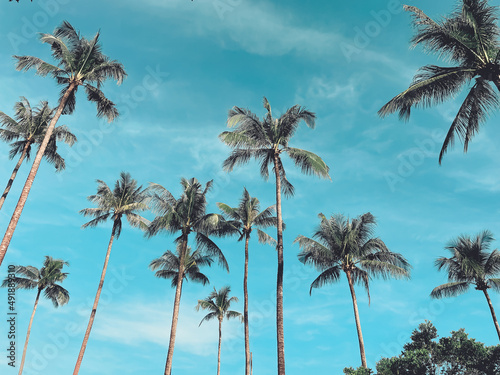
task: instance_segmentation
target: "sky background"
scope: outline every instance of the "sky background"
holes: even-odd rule
[[[228,174],[220,169],[230,150],[216,138],[226,127],[227,112],[234,105],[246,108],[263,117],[262,97],[266,95],[276,116],[297,103],[317,114],[316,130],[302,125],[290,144],[317,153],[330,166],[332,181],[304,175],[287,161],[284,165],[297,194],[283,201],[285,258],[284,310],[286,374],[341,374],[344,367],[361,365],[350,294],[345,276],[336,284],[308,292],[317,272],[297,261],[298,246],[291,243],[299,235],[311,236],[320,219],[316,215],[341,213],[352,218],[370,211],[377,219],[376,233],[392,251],[402,253],[413,266],[411,281],[372,279],[370,307],[363,288],[356,288],[368,363],[372,368],[380,358],[399,354],[411,333],[425,319],[433,321],[441,337],[462,327],[473,337],[488,345],[499,344],[484,296],[473,289],[461,297],[435,301],[429,298],[430,291],[447,280],[433,265],[437,256],[448,255],[443,247],[460,234],[474,235],[487,228],[500,237],[500,180],[498,115],[493,113],[472,142],[466,155],[458,142],[438,166],[438,156],[442,140],[464,96],[430,109],[413,111],[410,121],[404,124],[394,115],[380,120],[376,110],[408,86],[417,68],[426,64],[448,64],[409,46],[412,33],[409,15],[398,0],[325,1],[173,0],[117,1],[23,0],[19,3],[3,1],[0,10],[0,110],[12,116],[14,103],[23,95],[34,105],[43,99],[56,106],[60,88],[50,79],[15,71],[13,55],[32,55],[51,61],[49,46],[39,43],[37,32],[50,33],[65,19],[89,39],[100,29],[103,53],[123,63],[128,75],[121,87],[110,81],[103,87],[107,97],[116,102],[122,115],[113,125],[95,118],[96,110],[79,91],[75,114],[62,117],[58,125],[67,124],[80,141],[71,148],[61,144],[60,150],[68,169],[56,175],[53,166],[43,162],[0,272],[3,279],[9,264],[41,267],[45,254],[70,262],[69,275],[62,285],[70,291],[70,303],[55,310],[48,300],[41,301],[34,320],[24,374],[67,374],[73,370],[98,284],[112,226],[81,230],[86,220],[77,211],[92,206],[85,198],[96,192],[96,178],[113,185],[123,170],[144,185],[158,182],[177,196],[181,194],[180,177],[214,180],[214,187],[208,196],[208,212],[217,212],[216,201],[236,206],[244,188],[261,201],[261,209],[274,204],[274,183],[261,179],[254,161]],[[125,223],[121,237],[113,245],[108,273],[80,374],[160,374],[164,371],[174,294],[169,281],[155,278],[148,266],[151,260],[174,248],[173,236],[162,235],[149,239]],[[202,270],[212,282],[207,286],[184,283],[173,366],[175,375],[217,372],[217,322],[199,324],[205,313],[195,311],[194,306],[213,289],[228,285],[240,300],[233,309],[243,311],[243,244],[235,239],[216,240],[228,260],[230,274],[215,265]],[[272,246],[259,245],[255,237],[250,243],[249,306],[254,375],[276,374],[275,302],[276,254]],[[236,321],[223,322],[222,374],[244,374],[243,325]],[[19,291],[16,298],[19,362],[35,295],[34,291]],[[24,163],[0,215],[0,228],[5,230],[29,169]],[[407,1],[435,18],[451,13],[456,1]],[[9,145],[0,143],[0,178],[6,183],[16,162],[8,159]],[[6,348],[7,294],[0,290],[0,348]],[[6,351],[2,349],[0,365],[2,375],[18,373],[6,365]],[[492,294],[493,307],[500,310],[500,296]]]

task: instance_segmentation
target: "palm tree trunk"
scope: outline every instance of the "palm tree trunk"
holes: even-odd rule
[[[494,309],[489,296],[486,289],[483,290],[483,291],[488,303],[491,313],[493,320],[499,339],[500,341],[500,329],[496,316]]]
[[[356,325],[358,337],[362,366],[367,369],[367,364],[366,360],[364,344],[361,327],[360,322],[358,309],[357,305],[357,301],[353,284],[351,277],[350,272],[346,272],[346,274],[348,281],[352,298],[355,318]]]
[[[222,319],[219,319],[219,333],[218,350],[218,358],[217,371],[217,375],[220,375],[220,365],[221,347],[221,331]]]
[[[277,250],[278,260],[277,283],[277,293],[276,297],[277,299],[276,305],[277,315],[276,319],[277,323],[277,346],[278,368],[278,375],[285,375],[285,364],[283,314],[283,274],[284,270],[283,251],[283,245],[281,199],[281,185],[279,165],[279,155],[275,152],[274,159],[274,167],[276,179],[276,201],[277,223]]]
[[[15,167],[8,182],[6,187],[1,197],[0,198],[0,211],[8,194],[19,169],[27,154],[27,152],[31,144],[32,143],[28,141],[25,146],[22,153],[20,158]]]
[[[62,113],[68,98],[78,85],[75,83],[71,83],[62,98],[54,116],[51,121],[47,129],[43,140],[37,153],[21,194],[2,241],[0,245],[0,266],[2,263],[11,240],[25,204],[39,167],[46,148],[52,134],[55,126]]]
[[[113,230],[108,246],[103,268],[99,284],[95,298],[90,317],[79,354],[74,370],[73,375],[78,375],[79,371],[81,365],[88,341],[93,324],[96,313],[96,311],[100,296],[102,290],[107,269],[111,250],[115,234],[114,231],[115,226],[113,226]]]
[[[187,248],[187,236],[184,236],[181,251],[179,258],[179,270],[176,288],[172,318],[171,330],[168,350],[165,370],[164,375],[170,375],[172,370],[172,362],[175,343],[176,331],[178,320],[179,311],[181,295],[183,281],[184,269],[185,256]]]
[[[245,375],[250,375],[251,373],[250,355],[249,338],[248,313],[248,291],[247,287],[248,275],[248,259],[249,255],[248,251],[249,241],[249,236],[250,235],[246,234],[245,243],[245,256],[244,279],[244,286],[243,284],[244,292],[244,323],[245,345],[245,358],[246,362],[245,371]]]
[[[37,307],[39,299],[40,294],[42,290],[38,288],[38,290],[34,306],[30,320],[29,324],[25,343],[22,356],[18,375],[21,375],[23,370],[28,343],[31,329],[34,317]]]

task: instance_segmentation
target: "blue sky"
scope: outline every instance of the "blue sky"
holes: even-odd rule
[[[443,336],[462,327],[474,338],[491,346],[498,343],[485,298],[475,290],[456,298],[437,301],[429,299],[431,289],[447,280],[433,265],[435,258],[446,254],[444,247],[451,238],[488,229],[500,237],[500,184],[498,114],[492,115],[464,154],[459,143],[445,157],[441,167],[437,161],[441,143],[464,95],[434,108],[414,111],[408,124],[393,116],[380,120],[375,112],[387,101],[407,87],[419,66],[438,62],[436,57],[408,47],[411,36],[410,16],[398,0],[335,2],[216,0],[76,1],[58,0],[4,2],[0,8],[0,110],[12,115],[12,106],[23,95],[34,105],[43,99],[56,106],[59,89],[51,79],[15,71],[12,55],[34,55],[50,60],[49,47],[40,43],[35,32],[50,32],[65,19],[89,38],[100,29],[103,53],[122,62],[129,76],[120,87],[109,81],[103,89],[123,115],[112,125],[95,118],[95,109],[79,92],[75,114],[61,119],[80,139],[72,149],[60,146],[68,168],[60,174],[43,162],[0,273],[4,278],[8,264],[41,266],[45,254],[70,261],[69,276],[63,285],[71,292],[70,304],[55,310],[49,301],[42,301],[35,316],[24,374],[69,373],[74,367],[97,286],[111,229],[109,225],[84,230],[79,227],[86,221],[77,211],[90,206],[86,197],[96,192],[95,178],[113,185],[121,171],[127,171],[145,187],[150,181],[162,184],[176,196],[181,193],[180,177],[195,177],[203,183],[214,178],[214,188],[208,197],[210,212],[217,212],[216,201],[236,206],[244,187],[261,201],[262,209],[274,203],[274,183],[262,181],[254,162],[227,174],[220,167],[230,150],[216,138],[225,128],[227,112],[234,105],[245,107],[263,117],[262,96],[266,96],[277,114],[298,103],[317,114],[316,130],[302,126],[293,139],[293,146],[317,152],[331,168],[332,181],[303,175],[288,162],[284,165],[297,193],[282,204],[286,224],[284,309],[287,374],[341,374],[343,367],[361,364],[347,280],[307,293],[317,271],[297,261],[298,246],[292,243],[298,234],[312,236],[319,214],[342,213],[351,218],[370,211],[378,220],[376,234],[394,251],[402,253],[414,267],[411,281],[371,281],[371,306],[362,288],[357,291],[368,364],[373,367],[379,358],[398,354],[414,328],[425,319],[431,320]],[[174,294],[169,281],[156,279],[148,267],[150,261],[173,247],[173,237],[161,236],[146,240],[140,231],[126,226],[112,249],[109,271],[80,375],[162,373],[165,363]],[[213,288],[231,284],[233,294],[242,300],[233,307],[242,312],[243,244],[231,239],[217,241],[229,262],[230,274],[215,266],[204,269],[212,284],[205,287],[191,283],[184,284],[173,368],[177,375],[216,372],[217,324],[198,325],[204,314],[194,310],[197,300],[206,297]],[[272,247],[259,245],[255,239],[251,242],[249,283],[251,347],[255,374],[276,374],[275,305],[276,254]],[[223,325],[222,374],[244,373],[243,325],[233,320]],[[35,295],[30,291],[17,292],[19,360]],[[25,163],[0,215],[0,225],[5,229],[29,169]],[[456,1],[408,1],[434,18],[451,12]],[[0,174],[6,182],[16,162],[8,160],[8,146],[0,143]],[[0,311],[7,311],[6,290],[0,290]],[[2,374],[15,374],[1,354]],[[495,309],[500,309],[500,297],[491,295]],[[1,333],[0,342],[7,342],[6,333]]]

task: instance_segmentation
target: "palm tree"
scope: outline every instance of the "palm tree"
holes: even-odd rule
[[[87,95],[87,99],[97,104],[97,117],[105,117],[110,121],[114,120],[118,115],[115,104],[105,97],[104,93],[100,90],[102,83],[109,78],[114,78],[119,85],[126,75],[121,63],[110,59],[101,53],[101,47],[98,42],[99,32],[91,41],[83,37],[65,20],[61,25],[55,29],[54,34],[41,34],[41,42],[50,44],[53,57],[57,61],[57,65],[50,64],[37,57],[29,56],[14,56],[17,60],[16,69],[26,71],[32,68],[36,69],[36,74],[43,76],[51,75],[56,80],[58,84],[63,86],[58,106],[46,130],[44,138],[40,146],[5,234],[0,246],[0,266],[3,261],[12,237],[20,217],[43,156],[48,145],[56,124],[62,114],[71,114],[74,110],[76,102],[76,93],[79,86],[83,86]]]
[[[487,0],[463,0],[462,4],[451,16],[436,22],[415,6],[405,6],[404,9],[413,13],[413,22],[417,32],[412,39],[413,46],[421,45],[429,51],[434,52],[446,60],[454,63],[454,67],[444,67],[429,65],[420,68],[409,88],[395,97],[381,108],[378,113],[383,117],[398,110],[400,119],[408,120],[412,106],[426,107],[438,104],[456,96],[464,86],[468,86],[469,91],[447,133],[439,157],[440,164],[449,146],[453,146],[456,135],[464,144],[464,152],[467,152],[469,142],[477,132],[491,110],[496,109],[499,103],[498,94],[491,85],[492,84],[500,91],[500,46],[497,40],[500,32],[497,22],[496,7],[489,6]]]
[[[213,184],[210,180],[204,187],[194,178],[189,179],[181,178],[183,193],[179,199],[175,199],[169,191],[159,184],[151,184],[149,188],[151,197],[151,205],[153,210],[157,215],[147,228],[147,236],[151,237],[161,232],[174,233],[181,233],[174,241],[178,246],[179,269],[177,271],[179,275],[184,274],[187,255],[189,234],[193,232],[196,234],[196,243],[199,254],[216,257],[219,264],[229,271],[227,262],[221,250],[208,236],[212,235],[223,236],[234,232],[234,228],[225,225],[222,216],[215,214],[206,214],[206,195]],[[169,345],[164,375],[171,375],[173,353],[174,349],[183,278],[177,277]]]
[[[59,284],[67,278],[68,273],[61,272],[64,265],[68,266],[68,263],[59,259],[54,259],[47,255],[41,269],[31,266],[16,266],[14,272],[17,276],[5,278],[0,287],[12,287],[13,283],[16,289],[37,289],[37,293],[29,324],[21,361],[18,374],[21,375],[23,370],[31,329],[40,296],[43,290],[45,297],[51,301],[56,308],[69,302],[69,292]]]
[[[276,226],[277,218],[272,215],[275,210],[273,205],[260,212],[260,203],[258,199],[249,195],[245,187],[239,206],[233,208],[223,203],[217,203],[219,208],[231,223],[237,229],[240,236],[238,241],[245,240],[245,259],[243,284],[244,294],[244,321],[245,343],[245,358],[246,362],[245,369],[245,375],[251,375],[251,364],[249,340],[248,311],[248,291],[247,287],[248,273],[249,245],[250,235],[255,225],[260,243],[276,243],[274,239],[258,228],[266,228],[272,226]]]
[[[313,288],[319,288],[325,284],[339,281],[342,270],[346,274],[352,299],[360,350],[362,366],[367,367],[364,345],[358,310],[354,284],[364,285],[370,301],[369,284],[370,276],[379,276],[385,279],[390,277],[401,278],[410,278],[410,266],[406,259],[400,254],[391,252],[382,240],[372,236],[376,221],[371,213],[366,213],[351,221],[342,215],[335,215],[328,218],[319,213],[320,223],[312,238],[300,235],[295,240],[302,250],[297,256],[302,263],[314,265],[321,273],[312,283],[310,289],[310,295]]]
[[[276,183],[277,240],[278,269],[277,274],[277,341],[278,375],[285,375],[283,312],[283,273],[284,269],[283,256],[283,227],[281,197],[282,192],[287,196],[293,195],[294,189],[291,183],[287,180],[281,157],[281,153],[286,153],[292,160],[304,173],[329,178],[329,168],[321,158],[310,151],[289,147],[288,144],[302,120],[311,128],[315,127],[315,114],[297,105],[290,108],[277,119],[273,118],[269,101],[264,97],[263,104],[268,114],[261,120],[254,114],[246,109],[235,107],[228,112],[228,127],[238,126],[235,130],[222,132],[219,136],[222,142],[234,149],[231,154],[224,162],[222,167],[227,171],[232,171],[235,166],[246,163],[253,157],[260,162],[260,172],[263,178],[267,180],[269,176],[268,166],[272,165]]]
[[[500,252],[496,249],[489,253],[490,244],[494,240],[493,235],[490,231],[486,230],[478,234],[474,239],[468,236],[460,236],[456,239],[451,241],[446,247],[452,254],[451,258],[442,257],[438,258],[435,263],[439,270],[443,269],[448,272],[448,283],[439,286],[433,289],[430,296],[434,298],[453,297],[468,291],[470,285],[475,285],[475,289],[483,292],[487,301],[499,339],[500,339],[500,328],[487,290],[491,288],[499,292],[500,288],[500,278],[492,278],[500,273]]]
[[[210,311],[201,321],[200,326],[204,321],[208,321],[214,319],[218,319],[219,325],[218,349],[217,375],[220,375],[220,363],[222,324],[222,322],[225,316],[227,319],[241,317],[241,313],[235,311],[229,310],[230,306],[232,302],[237,302],[238,298],[233,296],[229,298],[230,288],[231,287],[227,286],[222,288],[218,292],[214,287],[214,290],[208,297],[203,300],[199,300],[196,308],[197,312],[200,308]]]
[[[26,98],[21,97],[21,101],[16,103],[14,107],[15,113],[14,119],[0,111],[0,122],[6,129],[0,129],[0,139],[11,143],[9,157],[11,159],[20,154],[20,157],[13,171],[2,196],[0,198],[0,209],[1,209],[21,165],[24,160],[28,161],[30,157],[31,147],[34,144],[39,145],[43,140],[49,122],[54,111],[48,105],[47,101],[42,101],[39,107],[32,109],[29,102]],[[65,167],[65,161],[57,152],[57,148],[56,141],[63,141],[71,146],[76,142],[76,138],[69,130],[66,126],[55,127],[44,154],[47,161],[55,165],[56,171],[62,171]]]
[[[104,181],[97,180],[98,185],[97,194],[88,197],[89,201],[96,204],[97,208],[87,208],[80,211],[81,215],[95,217],[93,219],[82,226],[81,228],[94,227],[110,219],[113,224],[110,238],[99,284],[92,309],[89,321],[73,374],[78,374],[94,320],[108,265],[112,245],[115,238],[118,239],[121,233],[122,227],[122,217],[125,216],[127,220],[132,227],[137,227],[146,228],[147,220],[141,217],[138,212],[145,211],[148,207],[146,203],[148,198],[146,193],[141,186],[137,187],[137,181],[131,178],[129,173],[121,172],[120,179],[116,181],[114,189],[112,191]]]

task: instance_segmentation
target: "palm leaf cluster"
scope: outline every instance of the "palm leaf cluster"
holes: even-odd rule
[[[101,89],[103,82],[110,78],[116,80],[118,84],[121,84],[126,75],[122,64],[115,60],[111,60],[101,52],[101,47],[99,43],[99,32],[95,35],[93,39],[89,40],[79,34],[69,22],[65,21],[51,34],[42,33],[40,38],[41,42],[50,44],[53,58],[57,61],[57,65],[50,64],[39,58],[31,56],[14,56],[17,60],[16,69],[26,71],[33,68],[39,76],[49,75],[56,80],[57,84],[62,86],[60,97],[60,102],[65,94],[68,93],[62,114],[72,114],[76,105],[76,93],[79,86],[83,86],[88,100],[96,104],[98,117],[106,117],[110,122],[119,115],[113,102],[105,97]]]
[[[117,238],[120,236],[122,227],[122,217],[124,216],[132,227],[144,227],[146,223],[145,219],[140,216],[138,212],[145,211],[148,207],[147,203],[148,197],[141,185],[137,187],[137,181],[131,178],[130,173],[122,172],[119,179],[116,182],[113,190],[103,180],[97,180],[98,186],[96,194],[88,197],[89,201],[97,205],[95,208],[87,208],[80,211],[81,215],[95,217],[93,219],[82,226],[83,228],[94,227],[110,219],[113,221],[113,225],[112,234]]]
[[[309,128],[315,128],[315,114],[298,105],[293,106],[278,118],[273,118],[270,103],[264,97],[264,106],[267,111],[266,116],[261,120],[249,110],[239,107],[235,107],[229,111],[227,123],[229,127],[238,126],[232,131],[225,131],[219,135],[220,140],[233,149],[230,155],[223,163],[223,168],[228,171],[232,171],[235,166],[247,163],[250,159],[255,158],[260,163],[260,175],[267,180],[269,176],[269,166],[273,166],[273,173],[280,177],[283,194],[291,196],[294,192],[294,187],[288,180],[280,156],[283,153],[287,154],[298,167],[305,173],[329,178],[329,168],[320,157],[311,152],[289,146],[289,142],[297,130],[299,125],[303,120]]]
[[[233,302],[238,302],[238,298],[234,296],[230,297],[229,296],[231,289],[229,286],[225,286],[218,291],[214,288],[213,292],[211,292],[207,298],[198,301],[196,308],[197,312],[201,308],[210,312],[201,320],[200,325],[205,321],[216,319],[222,321],[224,318],[229,319],[234,318],[241,317],[241,313],[231,310],[229,310],[230,306]]]
[[[354,283],[364,286],[369,296],[369,281],[372,276],[379,276],[385,279],[390,277],[401,278],[409,277],[409,264],[401,254],[390,251],[382,240],[373,236],[373,231],[376,221],[372,214],[368,213],[351,220],[341,215],[334,215],[328,218],[322,214],[319,215],[320,223],[312,238],[304,236],[298,236],[295,241],[302,249],[298,256],[300,261],[305,264],[310,264],[316,267],[321,273],[311,284],[310,290],[321,287],[325,284],[338,281],[342,272],[349,272]]]
[[[432,291],[431,296],[435,298],[448,297],[452,297],[467,291],[472,284],[478,290],[483,291],[492,288],[497,291],[500,291],[500,278],[493,277],[500,274],[500,252],[496,249],[488,253],[492,241],[494,240],[491,232],[487,230],[479,234],[473,238],[469,236],[460,236],[456,239],[450,242],[445,248],[453,255],[450,257],[440,257],[435,262],[437,269],[447,271],[449,282],[437,287]]]
[[[155,276],[159,278],[171,279],[171,285],[174,289],[178,282],[180,267],[180,263],[181,245],[177,245],[176,254],[169,250],[160,257],[153,260],[150,264],[150,270],[155,271]],[[200,267],[205,266],[211,266],[213,260],[211,256],[202,254],[199,250],[192,252],[190,247],[188,247],[184,258],[183,275],[183,280],[189,280],[200,283],[203,285],[209,284],[209,279],[200,271]]]
[[[6,142],[11,142],[10,147],[9,158],[12,159],[16,156],[22,154],[25,149],[26,154],[25,158],[28,162],[30,158],[32,145],[40,145],[44,137],[48,125],[54,114],[54,109],[51,109],[46,101],[41,101],[38,107],[32,108],[27,98],[21,97],[21,100],[15,104],[14,109],[15,113],[13,118],[0,111],[0,122],[4,128],[0,130],[0,139]],[[71,146],[77,141],[76,136],[72,134],[66,126],[60,126],[55,128],[44,154],[47,161],[55,166],[56,170],[61,172],[65,167],[65,161],[57,152],[57,146],[56,141],[62,141]]]
[[[437,54],[439,58],[452,63],[455,66],[447,67],[428,65],[420,68],[409,88],[396,96],[381,108],[378,113],[383,117],[397,111],[401,119],[408,120],[412,107],[427,107],[439,104],[454,97],[464,88],[469,91],[450,127],[443,143],[439,157],[440,164],[448,148],[454,145],[456,136],[464,145],[464,152],[467,151],[469,143],[492,110],[497,108],[499,103],[498,90],[500,86],[500,46],[498,39],[500,32],[498,25],[496,8],[489,5],[487,0],[463,0],[458,8],[449,16],[436,21],[427,16],[423,11],[413,6],[405,6],[405,10],[411,12],[416,31],[412,41],[413,46],[421,46],[428,52]]]
[[[46,256],[42,267],[39,269],[33,266],[16,266],[14,272],[16,276],[10,279],[5,278],[0,287],[8,287],[9,281],[14,282],[16,289],[36,289],[44,292],[44,296],[52,302],[55,308],[65,304],[69,301],[69,292],[58,284],[67,279],[68,273],[62,272],[62,268],[69,265],[68,262],[58,259],[54,259],[50,256]]]

